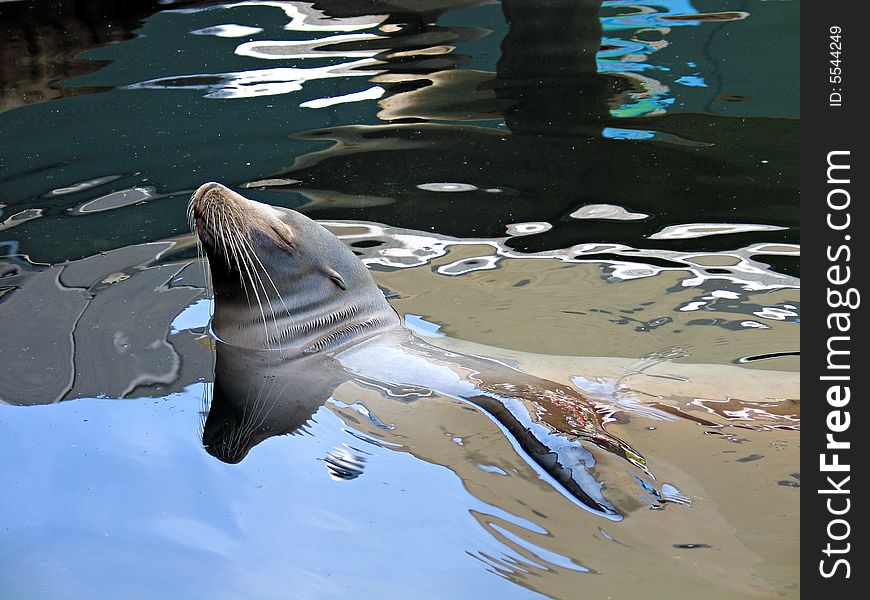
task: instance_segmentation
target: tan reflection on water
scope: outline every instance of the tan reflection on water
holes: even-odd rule
[[[474,497],[546,529],[546,535],[493,515],[474,514],[480,523],[496,523],[516,536],[514,540],[501,536],[496,538],[525,559],[518,564],[493,561],[486,548],[470,546],[465,551],[501,565],[502,577],[555,598],[605,598],[618,589],[619,597],[696,597],[713,598],[797,596],[798,490],[777,484],[798,469],[798,434],[791,431],[739,433],[740,444],[719,435],[704,435],[702,428],[688,421],[654,422],[655,430],[645,430],[651,423],[640,419],[623,426],[610,425],[609,430],[642,448],[660,482],[671,482],[693,499],[693,506],[668,505],[664,510],[648,510],[647,505],[631,495],[636,490],[605,487],[605,492],[625,510],[630,509],[622,522],[612,522],[582,511],[537,477],[498,429],[482,413],[461,409],[455,401],[431,399],[404,405],[370,390],[352,386],[337,389],[335,397],[359,400],[397,429],[387,432],[360,421],[352,410],[334,409],[365,434],[403,445],[398,449],[454,471]],[[587,573],[548,561],[548,553],[556,553],[593,572]],[[707,544],[710,548],[675,549],[677,544]],[[496,466],[506,474],[482,471],[477,464]],[[736,459],[763,454],[762,459],[742,463]],[[597,451],[595,457],[606,464],[611,458]],[[609,469],[625,468],[621,465],[609,465]]]
[[[502,348],[545,354],[576,356],[638,357],[677,345],[690,355],[680,362],[711,364],[730,364],[737,358],[768,352],[796,351],[799,347],[798,327],[795,323],[720,311],[677,311],[706,293],[696,287],[682,287],[682,282],[692,276],[688,271],[665,271],[656,276],[622,281],[607,281],[602,264],[568,264],[555,260],[501,259],[498,269],[474,272],[456,277],[432,275],[435,268],[464,259],[492,255],[490,246],[453,246],[446,255],[422,267],[376,273],[379,282],[400,295],[390,302],[400,313],[416,314],[443,326],[441,330],[449,336]],[[799,291],[787,288],[763,292],[744,292],[757,304],[769,306],[798,302]],[[733,332],[713,325],[689,325],[690,321],[716,319],[737,323],[750,320],[762,322],[768,329],[745,327]],[[763,361],[763,368],[797,372],[800,360],[794,355]],[[674,321],[648,331],[637,332],[638,325],[667,316]],[[624,324],[612,323],[622,319],[632,319]]]
[[[528,588],[556,598],[660,597],[691,598],[798,597],[799,433],[793,429],[748,429],[765,422],[733,421],[708,413],[719,426],[706,426],[688,419],[656,420],[625,412],[606,427],[644,454],[658,486],[669,482],[694,501],[690,507],[667,503],[664,510],[652,510],[626,465],[604,452],[596,451],[598,478],[605,474],[605,493],[627,517],[622,522],[611,522],[580,510],[538,478],[489,419],[477,411],[463,410],[452,400],[401,403],[347,383],[334,396],[359,401],[396,428],[388,432],[359,421],[354,411],[332,408],[364,433],[400,445],[399,450],[453,470],[473,496],[545,529],[545,534],[493,515],[472,513],[483,528],[523,559],[500,557],[485,548],[469,547],[465,550],[494,572]],[[731,409],[762,404],[771,415],[792,415],[799,424],[798,358],[787,356],[740,367],[731,363],[736,356],[799,349],[797,324],[766,319],[769,328],[728,330],[711,325],[688,325],[700,313],[674,310],[704,292],[678,285],[687,275],[673,271],[646,278],[613,283],[606,280],[600,264],[570,264],[545,260],[502,259],[500,268],[453,277],[435,274],[438,266],[489,252],[486,248],[454,247],[446,255],[424,266],[374,273],[379,283],[400,296],[391,302],[401,313],[421,315],[438,324],[449,337],[429,339],[437,346],[504,359],[533,374],[569,384],[577,374],[589,380],[623,375],[640,356],[676,345],[687,349],[688,357],[657,366],[649,372],[674,378],[640,375],[627,382],[642,400],[685,408],[698,399],[732,400]],[[782,289],[748,294],[752,302],[766,306],[799,301],[798,290]],[[613,324],[623,310],[639,309],[630,316],[640,321],[669,315],[674,321],[651,331],[637,332],[634,324]],[[741,320],[745,315],[710,311],[700,317]],[[689,414],[704,416],[703,404],[689,408]],[[481,470],[480,464],[496,467],[502,472]],[[680,548],[689,543],[710,547]]]

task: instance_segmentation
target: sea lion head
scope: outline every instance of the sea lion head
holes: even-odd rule
[[[271,348],[287,344],[288,334],[305,333],[319,319],[330,320],[330,316],[391,310],[365,267],[349,248],[318,223],[291,209],[274,207],[248,199],[218,183],[210,182],[199,187],[191,198],[188,214],[209,262],[214,290],[215,310],[212,326],[219,338],[226,343],[252,348]],[[345,307],[344,312],[332,311],[332,307]]]

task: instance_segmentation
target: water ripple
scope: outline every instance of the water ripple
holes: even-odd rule
[[[128,89],[177,89],[206,90],[205,98],[221,99],[244,98],[284,94],[301,90],[303,83],[315,80],[348,77],[369,77],[376,74],[378,70],[364,70],[381,62],[373,59],[362,59],[322,67],[300,68],[287,67],[223,73],[197,74],[153,79],[129,85]]]
[[[572,263],[600,260],[605,255],[611,279],[626,280],[655,276],[666,271],[686,271],[682,285],[686,287],[700,287],[704,281],[729,281],[748,290],[768,290],[786,288],[799,288],[799,279],[777,272],[754,257],[761,255],[799,256],[799,246],[788,244],[754,244],[725,252],[683,252],[674,250],[634,248],[620,244],[581,244],[563,249],[533,253],[517,252],[504,244],[509,238],[456,238],[366,222],[325,221],[321,222],[340,238],[353,246],[366,264],[390,268],[407,268],[425,265],[447,254],[450,248],[465,246],[489,246],[493,253],[464,259],[438,267],[437,272],[446,275],[460,275],[497,268],[500,258],[552,259]],[[682,310],[696,310],[703,305],[685,305]],[[671,266],[650,265],[651,261],[664,261]],[[720,266],[724,258],[731,260],[726,270]],[[367,248],[360,242],[373,242]],[[513,234],[528,235],[520,230]]]

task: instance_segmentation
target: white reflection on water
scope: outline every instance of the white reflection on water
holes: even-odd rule
[[[357,57],[362,58],[373,57],[379,53],[381,49],[363,50],[326,50],[321,48],[334,44],[386,38],[373,34],[344,34],[309,40],[287,41],[254,41],[241,44],[235,49],[235,54],[248,57],[269,60],[303,59],[308,58],[341,57]]]
[[[33,219],[43,216],[43,209],[39,208],[35,208],[33,209],[27,209],[18,212],[11,215],[0,223],[0,232],[10,228]],[[2,217],[2,211],[0,211],[0,217]]]
[[[130,85],[129,89],[182,89],[207,90],[206,98],[228,99],[283,94],[301,90],[303,83],[314,80],[347,77],[369,77],[380,72],[375,70],[363,70],[363,67],[370,67],[381,63],[374,59],[362,59],[323,67],[301,68],[288,67],[213,74],[200,74],[154,79]]]
[[[648,214],[628,211],[624,207],[608,204],[588,204],[572,212],[569,216],[576,219],[599,219],[622,220],[641,220],[650,217]]]
[[[475,185],[466,183],[452,182],[435,182],[431,183],[425,183],[417,185],[416,187],[425,191],[442,192],[457,192],[474,191],[478,189]]]
[[[385,20],[386,15],[364,15],[357,17],[334,18],[326,16],[323,12],[314,9],[311,4],[289,1],[264,1],[251,0],[241,2],[229,3],[198,7],[182,8],[164,12],[187,13],[192,13],[217,10],[226,10],[235,8],[261,6],[279,8],[291,21],[284,26],[284,30],[301,31],[353,31],[370,28],[378,25]]]
[[[233,99],[284,94],[301,91],[304,82],[315,80],[348,77],[372,77],[381,71],[364,69],[382,63],[373,58],[380,50],[321,50],[320,48],[342,43],[367,41],[383,37],[366,33],[336,35],[305,40],[253,41],[241,44],[235,50],[236,55],[265,60],[280,60],[336,57],[358,59],[331,65],[308,68],[287,67],[230,72],[189,74],[153,79],[129,85],[129,89],[195,89],[206,90],[205,98]],[[235,3],[201,7],[182,8],[167,12],[188,13],[256,6],[274,7],[283,11],[291,21],[283,29],[308,32],[354,31],[375,27],[384,20],[385,16],[371,15],[348,18],[331,18],[303,3],[274,1],[248,1]],[[376,86],[363,91],[336,97],[310,100],[299,105],[308,108],[321,108],[340,103],[377,99],[383,95],[383,89]],[[215,26],[196,30],[191,33],[231,37],[241,37],[263,30],[257,27],[233,24]]]
[[[482,256],[463,259],[437,267],[437,273],[444,275],[463,275],[468,273],[494,269],[498,268],[498,257],[494,256]]]
[[[495,269],[502,258],[551,259],[572,263],[594,260],[601,254],[616,255],[622,259],[607,259],[608,276],[613,279],[627,280],[654,276],[666,271],[686,272],[687,276],[681,282],[682,287],[701,287],[705,280],[729,281],[745,290],[754,291],[800,287],[798,278],[774,271],[754,258],[758,254],[789,256],[799,256],[799,245],[761,243],[726,251],[712,252],[685,252],[663,249],[640,249],[620,244],[579,244],[568,248],[534,253],[519,252],[505,245],[509,238],[458,238],[393,227],[376,223],[356,221],[321,221],[323,225],[345,242],[351,244],[365,240],[375,240],[382,243],[370,248],[354,247],[365,264],[392,268],[406,268],[424,265],[447,254],[450,247],[467,246],[490,246],[492,254],[477,256],[439,267],[438,273],[446,275],[461,275],[477,271]],[[726,268],[705,266],[706,258],[722,259],[728,257],[731,263]],[[660,266],[646,262],[650,258],[671,262],[674,266]]]
[[[555,552],[553,552],[522,538],[504,527],[492,522],[488,523],[489,528],[514,545],[522,548],[531,553],[543,562],[574,571],[585,573],[589,572],[589,569]],[[539,568],[545,568],[540,565]]]
[[[224,24],[204,28],[190,32],[196,35],[209,35],[218,37],[229,38],[244,37],[260,33],[264,29],[257,27],[251,27],[234,24]]]
[[[783,321],[797,317],[798,313],[795,311],[784,308],[776,307],[765,307],[761,310],[754,313],[757,316],[762,318]]]
[[[339,104],[367,100],[378,99],[384,94],[385,90],[379,86],[375,86],[366,90],[334,97],[329,97],[302,102],[299,106],[305,108],[311,108],[315,109],[324,108]]]
[[[542,233],[552,229],[552,224],[545,222],[527,222],[523,223],[508,224],[506,230],[508,236],[518,236]]]
[[[70,210],[71,214],[85,214],[110,210],[127,206],[148,200],[157,197],[156,190],[153,186],[139,186],[118,191],[98,197]]]
[[[718,235],[764,231],[774,231],[787,229],[785,227],[762,224],[704,223],[687,224],[667,226],[657,233],[650,235],[648,239],[687,239]]]

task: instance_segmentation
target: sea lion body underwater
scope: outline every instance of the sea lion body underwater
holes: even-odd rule
[[[571,387],[529,375],[495,360],[446,351],[426,343],[405,328],[364,265],[345,244],[318,223],[293,210],[274,207],[250,200],[217,183],[205,183],[192,195],[188,213],[210,264],[215,303],[212,330],[218,339],[214,394],[203,437],[207,450],[227,462],[239,462],[253,445],[272,435],[292,432],[302,425],[342,382],[352,379],[399,397],[437,394],[462,400],[483,410],[507,432],[531,466],[558,490],[585,508],[612,519],[622,518],[588,470],[594,462],[581,439],[618,455],[648,474],[642,457],[628,445],[604,430],[596,409]]]

